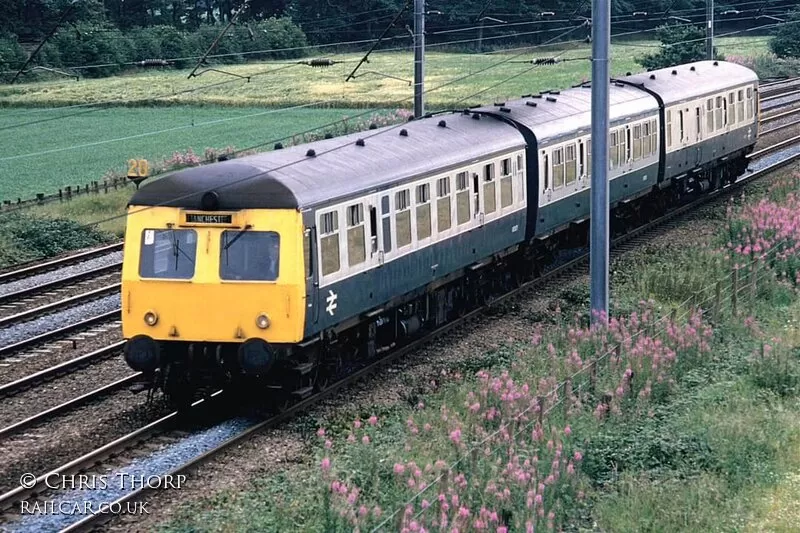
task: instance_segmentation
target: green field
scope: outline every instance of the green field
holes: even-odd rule
[[[411,81],[413,64],[411,52],[383,52],[373,55],[370,63],[362,66],[364,77],[344,82],[359,56],[350,53],[331,57],[347,62],[325,69],[262,63],[224,67],[235,74],[255,76],[249,82],[212,72],[189,81],[186,71],[145,72],[111,78],[8,85],[0,87],[0,144],[5,148],[0,157],[0,200],[28,199],[38,193],[50,194],[67,185],[77,185],[100,179],[108,169],[122,170],[128,158],[162,159],[177,151],[191,148],[200,156],[205,148],[246,147],[281,138],[375,108],[410,108],[413,89],[403,81],[369,74],[376,71]],[[428,109],[459,107],[496,101],[546,89],[564,88],[590,78],[589,46],[584,44],[541,50],[481,54],[441,53],[434,48],[427,54],[426,83]],[[653,50],[654,42],[627,42],[612,46],[612,75],[641,70],[634,59]],[[750,56],[767,50],[764,38],[718,39],[720,51]],[[548,56],[577,60],[540,68],[516,61]],[[52,108],[112,101],[113,107]],[[314,108],[278,109],[287,106],[306,105],[322,101]]]
[[[34,110],[0,110],[0,143],[4,148],[0,158],[0,200],[14,200],[18,197],[29,198],[40,192],[49,194],[66,185],[81,185],[100,178],[108,169],[125,170],[125,162],[131,158],[159,159],[175,151],[192,148],[200,157],[206,147],[221,148],[230,145],[240,149],[321,126],[359,112],[346,109],[303,109],[287,110],[247,108],[191,107],[180,106],[167,108],[111,108],[40,124],[2,130],[6,126],[50,116]]]

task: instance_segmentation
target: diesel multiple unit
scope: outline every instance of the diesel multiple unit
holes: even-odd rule
[[[305,396],[357,363],[440,325],[500,291],[535,274],[560,247],[585,240],[590,204],[591,153],[590,86],[586,84],[566,90],[545,92],[489,106],[436,115],[399,126],[340,137],[180,171],[143,186],[130,200],[121,290],[126,363],[176,400],[185,401],[206,387],[255,384],[264,394]],[[751,70],[728,62],[704,61],[612,80],[610,88],[609,175],[613,222],[619,229],[665,209],[685,197],[717,189],[740,176],[757,139],[758,78]]]

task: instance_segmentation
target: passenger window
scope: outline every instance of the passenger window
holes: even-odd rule
[[[633,160],[636,161],[642,158],[642,125],[635,125],[633,129]]]
[[[564,184],[565,171],[564,168],[564,148],[559,148],[554,150],[553,151],[553,189],[560,189]]]
[[[590,137],[586,142],[586,154],[587,168],[586,173],[587,177],[591,177],[592,171],[591,155],[592,151],[592,141]]]
[[[470,219],[470,206],[469,199],[468,176],[468,172],[461,172],[456,175],[456,187],[457,191],[456,195],[457,211],[457,224],[461,225],[468,222]]]
[[[425,183],[416,187],[416,205],[417,239],[422,240],[430,237],[432,233],[431,224],[430,184]]]
[[[626,163],[632,160],[632,137],[631,139],[632,134],[631,130],[628,125],[626,128],[626,136],[625,159]]]
[[[672,146],[672,139],[673,135],[672,128],[673,130],[672,121],[672,114],[671,110],[666,112],[666,124],[667,146],[668,148]]]
[[[713,133],[714,129],[714,116],[713,112],[714,110],[714,106],[713,99],[708,99],[706,105],[706,124],[707,132],[709,135]]]
[[[506,176],[511,175],[512,171],[511,170],[511,160],[512,159],[508,158],[501,161],[501,174],[502,176]]]
[[[685,137],[684,132],[684,114],[683,110],[678,111],[679,119],[679,130],[680,136],[679,138],[682,143]]]
[[[619,153],[618,149],[619,141],[619,135],[618,131],[614,131],[610,133],[609,152],[609,158],[610,170],[619,166]]]
[[[575,144],[572,144],[565,147],[565,181],[566,185],[571,185],[577,180],[577,169]]]
[[[753,91],[752,87],[748,87],[746,92],[747,96],[747,118],[752,119],[754,115],[754,98]]]
[[[495,168],[494,164],[489,164],[484,167],[484,184],[483,188],[484,202],[484,212],[488,214],[496,212],[496,186],[494,172]]]
[[[517,158],[517,166],[516,171],[519,172],[524,172],[524,168],[523,157],[522,155],[518,155]]]
[[[715,105],[715,130],[719,130],[724,127],[723,108],[723,97],[717,95]]]
[[[339,248],[339,237],[338,212],[333,212],[325,213],[320,216],[320,221],[321,251],[321,270],[323,275],[329,275],[339,271],[340,267]]]
[[[740,122],[745,120],[745,109],[744,94],[744,90],[739,90],[737,94],[737,98],[736,111],[738,119]]]
[[[410,192],[407,188],[406,190],[398,191],[395,196],[395,221],[397,236],[396,240],[398,249],[410,245],[412,240],[411,223],[410,196]]]
[[[700,107],[696,107],[696,118],[695,122],[696,132],[696,139],[700,139],[701,138],[702,128],[701,109]]]
[[[736,124],[735,101],[735,96],[733,92],[728,94],[727,107],[727,114],[728,112],[727,120],[727,124],[732,125]]]
[[[366,259],[365,230],[363,204],[358,204],[347,207],[347,222],[348,228],[347,232],[348,250],[348,262],[349,266],[354,266],[363,263]]]
[[[448,176],[437,180],[437,227],[439,232],[450,229],[452,224],[451,216],[450,179]]]
[[[505,208],[512,205],[513,201],[513,176],[508,176],[501,178],[501,208]]]

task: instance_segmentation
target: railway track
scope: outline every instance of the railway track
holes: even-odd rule
[[[153,480],[161,480],[167,475],[175,476],[187,472],[258,431],[272,427],[296,415],[343,388],[457,328],[468,324],[488,307],[548,286],[559,286],[577,272],[584,273],[588,263],[588,252],[577,257],[474,310],[423,337],[403,346],[368,364],[322,391],[291,406],[281,413],[248,425],[222,441],[169,468],[169,472],[147,472],[156,476]],[[112,468],[109,463],[113,461],[120,463],[122,458],[140,457],[146,452],[171,445],[186,437],[186,432],[178,424],[182,417],[177,411],[36,478],[30,487],[19,487],[0,496],[0,509],[5,519],[10,519],[21,502],[43,497],[52,498],[56,496],[45,487],[46,476],[53,474],[108,473]],[[654,232],[668,230],[678,224],[683,216],[701,207],[727,199],[746,185],[800,159],[800,154],[795,154],[742,177],[737,183],[680,207],[663,216],[613,240],[611,249],[616,256],[652,238]],[[131,490],[123,490],[110,496],[105,492],[96,501],[113,501],[113,505],[124,505],[131,501],[141,501],[154,488],[144,485]],[[93,514],[71,524],[60,524],[64,531],[81,531],[97,527],[113,518],[107,514]],[[195,402],[191,409],[192,413],[225,397],[221,390],[207,399]]]
[[[0,273],[0,286],[24,278],[28,278],[37,275],[56,270],[92,259],[114,252],[122,252],[123,242],[119,242],[108,245],[102,247],[96,248],[45,262],[32,264],[21,268]]]

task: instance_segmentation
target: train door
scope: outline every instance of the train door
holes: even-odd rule
[[[381,204],[383,200],[387,204],[389,199],[388,195],[382,198],[378,195],[366,199],[367,213],[366,212],[368,234],[367,247],[370,266],[379,266],[383,264],[384,260],[384,243],[386,240],[383,235],[384,231],[390,232],[390,227],[385,229],[383,225],[390,225],[391,219],[388,212],[383,212]]]
[[[311,318],[313,323],[317,323],[319,316],[319,309],[318,300],[319,286],[317,269],[315,267],[315,259],[317,256],[316,237],[315,227],[305,228],[304,237],[304,263],[307,292],[309,299],[308,304],[312,309]]]
[[[384,264],[386,254],[389,254],[392,250],[392,222],[390,197],[387,193],[380,198],[380,213],[381,221],[379,229],[379,240],[377,256],[377,264],[380,265]]]

